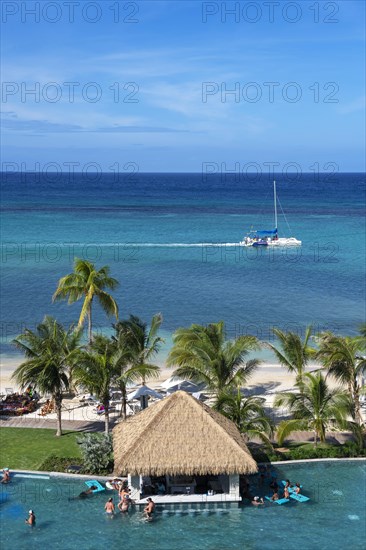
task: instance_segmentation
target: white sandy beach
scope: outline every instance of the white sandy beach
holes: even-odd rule
[[[295,382],[295,377],[279,364],[269,363],[264,362],[259,366],[257,371],[253,375],[250,381],[249,387],[253,387],[262,385],[268,388],[269,391],[276,387],[277,391],[284,389],[288,389],[292,388]],[[12,357],[5,357],[0,360],[0,392],[5,393],[6,388],[13,388],[15,392],[20,389],[16,383],[11,377],[15,370],[22,360],[21,357],[16,356]],[[159,387],[161,383],[172,375],[173,369],[168,369],[164,364],[160,364],[161,371],[158,379],[149,380],[148,385],[154,388]],[[308,367],[309,371],[316,369],[319,366],[314,364]]]
[[[296,377],[278,364],[270,363],[262,363],[252,377],[247,387],[249,393],[258,395],[266,398],[267,405],[271,406],[276,393],[280,391],[290,391],[294,386]],[[73,399],[64,399],[63,404],[63,420],[105,421],[103,415],[97,415],[94,410],[95,406],[83,406],[77,397]],[[21,361],[21,357],[16,356],[12,357],[6,357],[2,359],[0,373],[0,388],[1,394],[5,394],[11,387],[15,392],[20,389],[11,377],[14,371]],[[161,365],[161,371],[158,379],[148,381],[148,385],[153,388],[159,389],[161,383],[172,375],[173,369],[167,369],[165,365]],[[34,417],[39,418],[39,410],[26,416],[28,418]],[[51,420],[56,418],[55,413],[47,415],[47,419]],[[319,366],[314,364],[308,367],[309,371],[316,369]]]

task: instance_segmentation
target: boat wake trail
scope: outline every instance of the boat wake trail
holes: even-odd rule
[[[241,243],[211,243],[207,242],[205,243],[110,243],[111,247],[112,246],[118,245],[122,247],[149,248],[181,248],[204,247],[208,246],[219,247],[230,247],[241,246]],[[104,246],[108,246],[109,244],[104,244]],[[103,246],[103,244],[99,244],[99,246]]]

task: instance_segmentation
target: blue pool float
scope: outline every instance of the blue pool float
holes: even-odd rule
[[[305,502],[310,500],[310,498],[306,496],[301,494],[291,493],[289,497],[299,502]]]
[[[98,488],[94,490],[91,492],[95,493],[103,491],[105,491],[105,487],[102,486],[98,481],[94,480],[89,480],[91,481],[85,481],[85,483],[90,489],[92,486],[96,486]]]
[[[280,505],[290,502],[290,500],[284,498],[276,500],[273,501],[270,496],[265,496],[265,499],[273,503]]]

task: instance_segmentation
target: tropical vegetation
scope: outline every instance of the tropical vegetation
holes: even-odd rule
[[[311,358],[314,358],[316,351],[309,343],[312,335],[312,327],[308,326],[305,331],[304,339],[302,340],[298,333],[290,331],[286,332],[276,328],[272,330],[278,341],[279,347],[269,342],[266,343],[267,347],[272,350],[280,364],[288,369],[288,371],[295,374],[297,383],[301,386],[306,368]]]
[[[87,433],[82,435],[78,439],[83,460],[83,468],[90,473],[95,474],[107,473],[113,460],[112,455],[113,451],[112,438],[110,434]]]
[[[69,298],[67,303],[71,304],[83,298],[83,303],[77,326],[82,327],[87,317],[88,321],[88,332],[89,344],[92,340],[92,308],[93,300],[97,299],[105,312],[109,316],[114,315],[118,320],[118,306],[114,299],[105,289],[115,290],[119,284],[118,281],[110,276],[110,268],[105,266],[97,270],[94,264],[86,260],[76,258],[74,264],[74,271],[60,279],[56,290],[53,296],[53,301]]]
[[[234,388],[245,385],[260,363],[258,359],[248,359],[249,354],[260,349],[259,343],[256,337],[247,335],[240,336],[233,340],[227,340],[225,336],[225,326],[222,321],[205,326],[194,324],[187,328],[178,329],[173,336],[173,346],[167,360],[168,366],[175,366],[174,376],[189,379],[197,383],[203,382],[214,397],[218,399],[221,393],[230,388]]]
[[[105,433],[109,434],[109,421],[111,392],[110,388],[116,373],[115,364],[113,354],[113,343],[106,337],[98,335],[93,341],[88,349],[79,351],[77,358],[77,365],[74,370],[74,383],[85,388],[91,393],[96,396],[103,406],[105,422]]]
[[[338,388],[334,389],[330,389],[322,373],[318,372],[315,373],[306,373],[303,377],[302,382],[295,385],[302,391],[296,392],[281,393],[276,396],[275,401],[275,406],[280,407],[285,407],[292,415],[291,419],[284,420],[279,424],[277,432],[277,438],[280,445],[292,432],[304,430],[314,432],[314,446],[317,446],[318,441],[324,443],[325,439],[326,429],[336,427],[340,429],[346,429],[354,431],[354,427],[348,419],[352,411],[352,403],[349,394]]]
[[[122,395],[122,401],[121,414],[126,419],[127,392],[127,386],[140,380],[144,386],[146,379],[157,377],[160,371],[160,367],[151,362],[159,351],[163,343],[163,339],[158,334],[163,319],[161,314],[156,314],[153,317],[149,326],[138,317],[131,315],[128,319],[119,321],[115,326],[115,334],[112,338],[115,344],[115,363],[118,370],[118,374],[116,382]]]
[[[35,387],[43,394],[50,394],[54,401],[57,417],[57,436],[61,436],[62,430],[61,410],[64,391],[69,388],[69,371],[78,350],[81,334],[80,330],[71,327],[66,329],[50,316],[46,316],[42,323],[37,326],[36,331],[27,329],[13,340],[14,345],[25,355],[26,360],[18,366],[14,373],[13,377],[22,388],[31,385]]]
[[[272,448],[271,438],[274,431],[274,426],[272,421],[266,412],[264,407],[265,399],[255,396],[244,396],[238,387],[237,391],[228,391],[220,393],[214,405],[214,408],[233,421],[244,436],[247,441],[254,438],[258,438],[268,447]]]
[[[231,339],[226,338],[225,325],[222,321],[205,325],[194,324],[176,330],[167,363],[173,370],[173,376],[204,385],[204,391],[211,400],[211,405],[234,422],[247,441],[261,439],[269,452],[274,452],[274,433],[280,445],[296,430],[313,431],[315,448],[325,444],[327,429],[341,429],[351,431],[359,450],[363,445],[362,435],[365,429],[362,416],[361,397],[365,390],[363,378],[366,368],[366,326],[361,326],[359,336],[341,336],[330,333],[314,334],[311,326],[307,327],[303,338],[295,332],[273,329],[277,343],[261,342],[254,336],[244,335]],[[74,271],[60,279],[52,300],[68,299],[70,304],[82,299],[82,308],[76,326],[64,327],[53,317],[45,317],[35,330],[25,329],[13,342],[26,358],[14,373],[14,378],[22,388],[30,385],[54,399],[57,416],[57,436],[62,434],[61,412],[64,395],[73,384],[88,391],[97,397],[104,408],[105,434],[108,439],[112,391],[118,388],[121,396],[121,417],[127,418],[127,389],[129,385],[139,383],[145,384],[148,379],[158,376],[160,371],[156,358],[164,342],[159,333],[163,319],[160,313],[154,315],[148,323],[134,315],[118,321],[118,305],[108,291],[117,289],[118,281],[110,276],[109,266],[98,268],[90,261],[75,259]],[[262,346],[271,349],[280,364],[295,376],[295,391],[278,394],[273,406],[285,408],[288,417],[276,427],[266,411],[264,398],[247,394],[245,388],[261,362],[255,356]],[[117,318],[110,337],[93,334],[92,311],[95,300],[99,302],[106,313]],[[85,319],[88,320],[88,344],[82,342]],[[311,360],[321,363],[308,373]],[[330,382],[331,377],[342,386],[334,389]],[[65,460],[56,455],[53,460]]]
[[[339,382],[348,388],[348,393],[351,398],[352,404],[352,416],[357,423],[361,426],[362,422],[360,400],[360,396],[363,388],[362,379],[366,370],[365,341],[365,337],[344,337],[328,332],[320,335],[319,342],[319,349],[317,356],[329,373]]]

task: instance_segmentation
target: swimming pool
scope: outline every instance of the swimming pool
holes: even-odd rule
[[[31,550],[43,547],[63,550],[142,549],[175,550],[241,550],[297,548],[304,550],[318,549],[323,550],[350,548],[354,550],[364,548],[366,516],[365,511],[366,461],[346,461],[342,462],[316,462],[278,465],[276,469],[279,479],[288,478],[302,483],[304,493],[312,499],[306,503],[291,503],[280,506],[268,503],[263,507],[229,505],[207,506],[200,510],[183,507],[159,509],[153,522],[147,523],[142,520],[142,512],[135,511],[126,515],[118,514],[112,521],[104,515],[104,505],[111,492],[99,493],[86,500],[67,500],[87,488],[82,480],[54,478],[44,479],[15,477],[9,486],[1,486],[1,550]],[[24,520],[30,507],[36,512],[37,524],[35,529],[25,525]],[[252,477],[252,491],[258,494],[265,494],[266,490],[257,487],[258,477]]]

